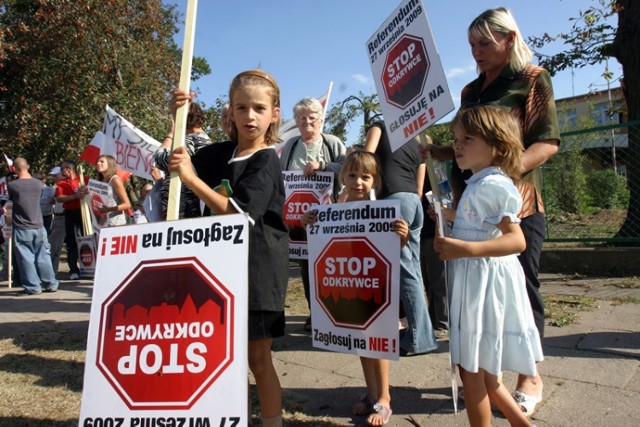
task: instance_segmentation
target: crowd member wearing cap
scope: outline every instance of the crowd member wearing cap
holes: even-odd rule
[[[53,207],[53,217],[50,229],[48,235],[49,242],[51,246],[51,256],[52,264],[55,274],[57,275],[61,255],[66,234],[65,227],[65,219],[63,203],[57,201]],[[56,166],[50,171],[49,175],[52,177],[56,184],[57,189],[57,182],[63,179],[60,166]]]

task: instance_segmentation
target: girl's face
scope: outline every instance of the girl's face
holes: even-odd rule
[[[375,183],[375,179],[373,175],[360,170],[350,170],[344,174],[344,183],[347,194],[347,200],[350,201],[365,200],[369,199],[370,193]]]
[[[494,149],[484,139],[467,134],[458,124],[453,130],[455,139],[453,147],[456,161],[459,167],[464,170],[468,169],[475,173],[483,169],[492,165],[495,157]]]
[[[233,94],[232,106],[230,110],[230,119],[236,124],[238,135],[238,142],[251,142],[264,143],[264,137],[270,125],[279,119],[279,108],[274,108],[272,98],[267,88],[259,85],[252,85],[238,87]]]
[[[103,157],[101,157],[97,160],[96,167],[97,172],[103,173],[107,171],[108,168],[107,159]]]
[[[510,34],[505,35],[491,31],[492,34],[497,43],[490,39],[482,37],[469,37],[469,43],[471,47],[471,52],[476,62],[478,70],[483,73],[500,73],[509,60],[511,47],[510,46],[513,42],[513,36]]]

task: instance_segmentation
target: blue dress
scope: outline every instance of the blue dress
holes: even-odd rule
[[[531,376],[536,374],[535,362],[543,360],[541,343],[534,321],[526,290],[524,273],[516,254],[500,257],[461,258],[451,261],[450,268],[451,297],[450,316],[450,345],[452,361],[470,372],[477,372],[481,368],[494,375],[499,375],[504,369]],[[467,241],[484,241],[501,237],[501,232],[497,226],[505,216],[518,223],[517,214],[522,204],[522,200],[513,182],[497,167],[488,167],[473,175],[469,180],[457,208],[452,237]]]

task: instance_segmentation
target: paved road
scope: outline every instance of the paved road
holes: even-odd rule
[[[613,278],[609,279],[577,278],[567,279],[557,275],[543,275],[543,293],[559,295],[575,295],[596,298],[598,303],[596,308],[580,312],[575,323],[561,328],[549,326],[544,340],[545,360],[540,366],[545,385],[544,399],[532,419],[537,426],[640,426],[640,303],[613,304],[611,298],[633,298],[640,302],[640,278]],[[276,366],[280,376],[288,406],[312,417],[317,421],[307,425],[361,425],[364,419],[350,416],[350,406],[364,388],[359,362],[356,357],[331,353],[312,348],[308,334],[303,331],[304,315],[289,315],[288,320],[288,334],[274,345]],[[426,425],[449,426],[468,425],[464,411],[454,414],[448,372],[447,344],[442,342],[437,352],[426,355],[402,358],[391,366],[392,393],[394,414],[389,425],[396,426]],[[0,339],[34,331],[45,330],[55,325],[73,328],[87,329],[91,301],[92,285],[90,281],[63,281],[59,292],[26,297],[15,296],[16,289],[8,289],[5,282],[0,282]],[[509,423],[497,415],[493,425],[505,426]],[[506,373],[505,380],[509,388],[513,386],[514,376]]]

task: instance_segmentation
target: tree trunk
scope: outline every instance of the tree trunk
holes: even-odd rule
[[[628,110],[628,120],[632,122],[640,119],[640,30],[640,0],[618,0],[617,4],[620,8],[618,14],[618,26],[614,43],[614,47],[617,59],[621,63],[623,72],[623,81],[622,86]],[[616,237],[633,238],[637,240],[636,244],[640,244],[640,126],[635,126],[628,129],[629,164],[627,166],[627,174],[630,193],[629,207],[626,219]]]

